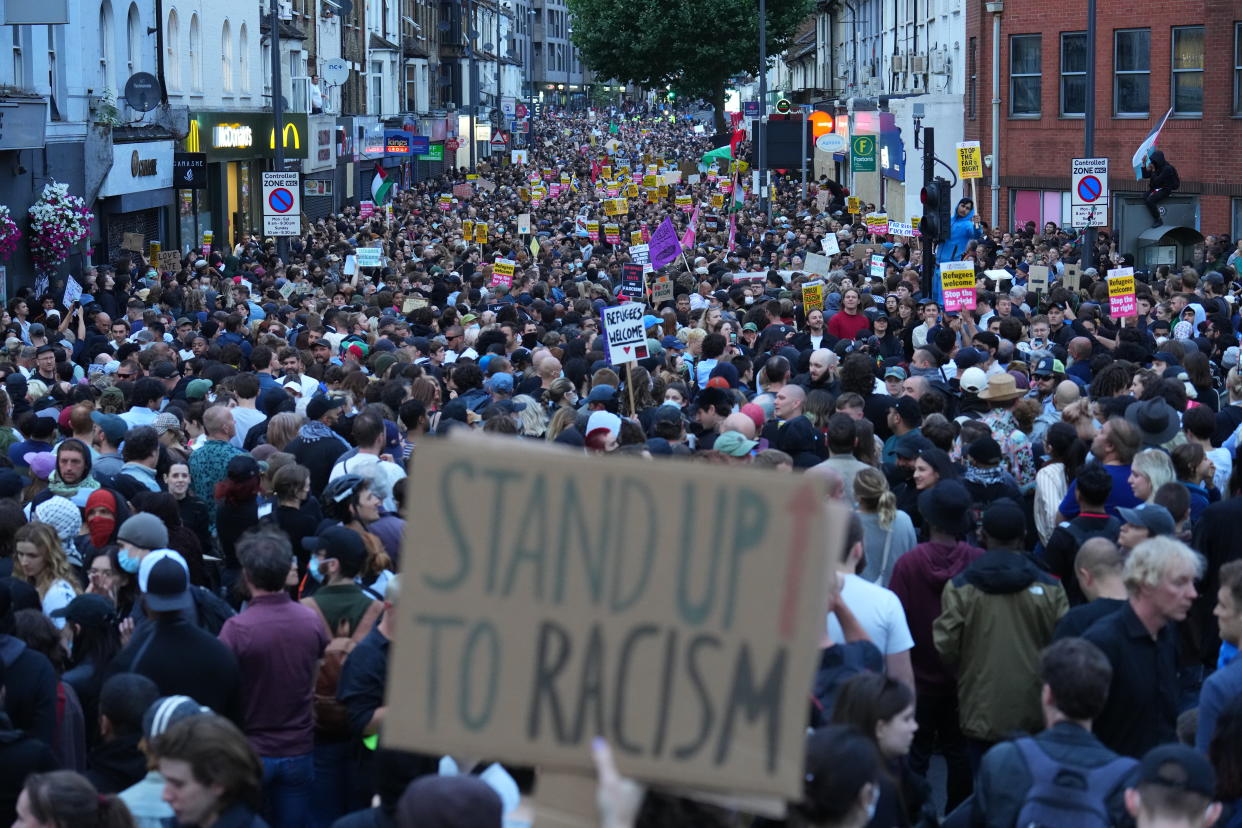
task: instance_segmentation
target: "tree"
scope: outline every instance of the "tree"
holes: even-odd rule
[[[649,89],[670,85],[680,96],[700,98],[714,105],[717,132],[725,132],[724,101],[729,77],[745,72],[758,73],[758,0],[567,0],[574,21],[572,38],[587,66],[600,78],[613,78]],[[814,0],[767,0],[767,53],[774,56],[786,50],[799,26],[813,11]]]

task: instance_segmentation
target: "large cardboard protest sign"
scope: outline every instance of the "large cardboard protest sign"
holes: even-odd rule
[[[817,280],[815,281],[802,284],[802,292],[804,311],[806,313],[816,310],[822,311],[824,307],[824,282]]]
[[[489,758],[544,768],[592,768],[590,744],[597,735],[608,738],[622,774],[663,784],[796,798],[801,794],[808,699],[823,626],[827,562],[839,558],[844,511],[830,511],[816,479],[745,469],[706,478],[693,464],[661,464],[619,457],[604,464],[583,455],[472,435],[468,440],[439,440],[418,452],[419,474],[411,477],[411,522],[419,531],[406,535],[403,579],[388,688],[390,705],[383,736],[384,746]]]
[[[976,305],[976,287],[975,270],[973,262],[944,262],[940,264],[940,270],[945,311],[972,310]]]
[[[644,267],[640,264],[631,262],[622,265],[622,278],[617,292],[633,300],[641,300],[645,294]]]
[[[514,260],[503,258],[497,258],[494,264],[490,286],[494,287],[498,286],[511,287],[514,275],[516,263]]]

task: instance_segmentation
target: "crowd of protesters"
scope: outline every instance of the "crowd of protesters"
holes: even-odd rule
[[[535,124],[529,163],[493,163],[416,183],[364,218],[357,207],[305,225],[282,258],[274,240],[245,236],[226,246],[188,251],[175,273],[132,253],[80,274],[81,301],[21,290],[0,316],[0,823],[27,826],[493,826],[521,824],[509,789],[531,792],[533,769],[487,765],[449,774],[440,758],[384,748],[385,680],[402,574],[408,475],[418,475],[418,446],[458,430],[543,442],[605,462],[613,455],[820,476],[851,512],[810,697],[805,796],[789,805],[789,826],[1242,825],[1242,467],[1234,461],[1242,419],[1237,256],[1226,236],[1210,237],[1183,266],[1138,273],[1136,318],[1111,318],[1105,274],[1135,261],[1103,231],[1096,247],[1057,225],[989,228],[964,198],[939,257],[975,264],[976,308],[948,313],[915,239],[867,234],[841,185],[822,177],[802,201],[795,181],[778,180],[771,220],[747,188],[744,135],[731,136],[738,162],[700,163],[712,141],[690,117],[551,112]],[[761,825],[761,820],[640,786],[618,775],[606,742],[596,746],[602,825]],[[685,250],[666,268],[672,298],[622,291],[629,250],[671,217]],[[601,308],[645,301],[646,356],[622,367],[607,362]],[[357,249],[381,247],[383,267],[359,267]],[[1027,289],[1031,266],[1050,268],[1047,289]],[[821,281],[823,302],[807,306],[802,286]],[[497,258],[515,262],[512,280],[495,278]],[[603,210],[615,196],[627,199],[623,214]]]

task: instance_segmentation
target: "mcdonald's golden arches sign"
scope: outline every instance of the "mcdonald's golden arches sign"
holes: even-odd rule
[[[186,152],[204,152],[210,161],[235,160],[274,156],[277,140],[272,114],[264,112],[236,112],[196,112],[190,121],[188,134],[184,142]],[[307,115],[303,114],[286,114],[282,119],[281,137],[285,157],[289,159],[304,159],[308,157],[309,132]]]

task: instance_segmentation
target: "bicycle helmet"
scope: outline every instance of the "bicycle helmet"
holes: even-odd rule
[[[346,474],[332,480],[324,490],[323,496],[327,503],[338,504],[355,495],[360,487],[367,485],[369,481],[361,475],[353,474]]]

